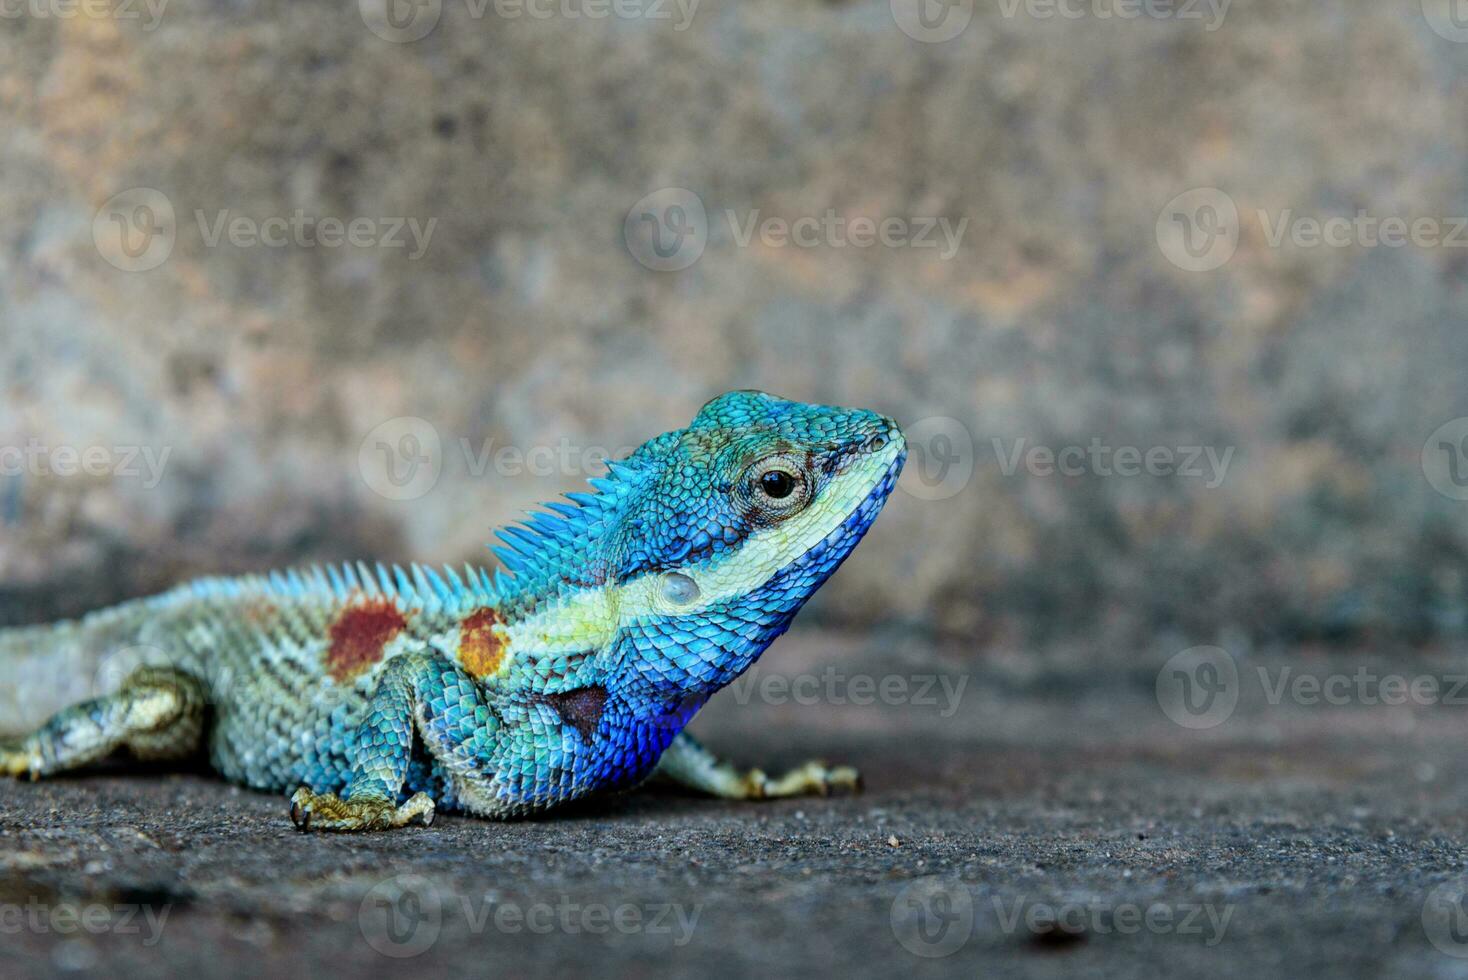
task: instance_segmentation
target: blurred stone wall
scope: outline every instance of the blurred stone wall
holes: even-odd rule
[[[1456,499],[1468,410],[1468,235],[1451,220],[1468,211],[1468,32],[1412,0],[1324,4],[1255,0],[1122,17],[1112,0],[1000,0],[915,11],[905,1],[644,3],[548,2],[429,0],[387,19],[380,3],[108,0],[90,14],[38,0],[0,24],[0,530],[0,611],[9,621],[69,614],[198,574],[342,558],[480,560],[488,528],[582,481],[590,458],[684,423],[708,397],[734,386],[889,411],[915,434],[912,472],[859,553],[812,607],[813,619],[939,633],[968,649],[1069,638],[1122,657],[1148,637],[1423,644],[1463,632],[1468,504]],[[1374,239],[1357,217],[1427,219],[1406,245]],[[1312,244],[1309,222],[1346,217],[1353,227],[1332,244]]]

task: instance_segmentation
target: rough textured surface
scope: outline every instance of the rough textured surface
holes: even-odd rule
[[[1189,273],[1163,258],[1153,231],[1165,203],[1194,186],[1223,188],[1243,213],[1452,217],[1468,212],[1465,50],[1432,32],[1419,4],[1235,2],[1216,31],[1195,20],[1039,19],[984,3],[957,41],[922,45],[896,29],[887,2],[703,2],[686,31],[647,21],[470,17],[457,1],[421,42],[392,45],[370,32],[351,3],[175,0],[152,31],[128,21],[25,17],[0,19],[0,166],[7,178],[0,214],[0,444],[171,448],[163,482],[42,474],[0,478],[0,581],[9,595],[42,597],[59,614],[161,589],[188,575],[357,557],[440,562],[476,558],[484,529],[580,480],[582,473],[473,472],[460,446],[619,448],[683,419],[717,390],[752,385],[800,399],[873,406],[904,421],[949,415],[968,430],[977,470],[956,497],[898,500],[868,545],[888,560],[864,563],[812,611],[846,622],[893,618],[992,642],[1083,635],[1123,660],[1133,639],[1163,625],[1214,635],[1418,641],[1462,631],[1468,546],[1461,504],[1433,493],[1417,463],[1429,433],[1468,410],[1460,373],[1468,264],[1459,248],[1275,247],[1251,217],[1227,266]],[[947,262],[933,249],[740,245],[723,212],[797,218],[834,208],[842,216],[969,219],[960,247]],[[1217,488],[1198,478],[1004,475],[992,438],[1004,445],[1208,446],[1237,452]],[[439,219],[426,253],[409,261],[406,249],[209,246],[195,212],[261,221],[301,210],[310,216]],[[623,217],[644,194],[675,185],[698,192],[715,224],[702,258],[681,273],[645,270],[622,242]],[[382,499],[356,473],[357,450],[376,425],[399,415],[431,421],[445,444],[443,477],[423,500]],[[180,220],[172,256],[146,273],[114,269],[93,245],[92,218],[113,194],[140,185],[165,193]]]
[[[792,973],[859,976],[928,975],[1463,976],[1464,964],[1430,941],[1423,904],[1434,886],[1464,882],[1468,797],[1462,707],[1280,707],[1246,696],[1234,718],[1205,733],[1174,727],[1157,707],[1151,670],[1094,675],[1082,686],[1013,659],[972,674],[954,710],[922,704],[791,703],[727,689],[699,719],[700,734],[748,762],[795,761],[814,750],[866,768],[869,791],[858,797],[735,805],[658,791],[555,818],[506,824],[446,817],[425,829],[344,839],[300,835],[289,827],[284,800],[233,789],[201,775],[94,776],[4,787],[0,797],[0,856],[7,906],[144,905],[163,918],[157,941],[141,914],[134,934],[7,930],[6,949],[24,976],[66,967],[152,975],[162,966],[196,975],[379,975],[403,969],[510,976],[566,972],[616,976]],[[780,644],[763,676],[964,676],[953,656],[910,647],[898,658],[880,641],[800,632]],[[931,875],[970,896],[974,922],[967,940],[946,957],[919,958],[902,945],[910,883]],[[1127,905],[1171,910],[1173,927],[1103,933]],[[1032,931],[1024,917],[1054,907],[1077,929]],[[645,925],[620,932],[582,907],[643,917]],[[676,906],[692,928],[685,935],[674,913],[663,932],[652,925],[662,906]],[[1221,930],[1202,917],[1183,928],[1192,907],[1211,909]],[[550,927],[533,933],[513,912]],[[400,908],[393,932],[384,916]],[[919,737],[933,748],[910,752]]]

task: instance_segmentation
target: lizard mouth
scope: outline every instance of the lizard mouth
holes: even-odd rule
[[[846,479],[856,481],[863,470],[871,475],[866,477],[867,490],[822,537],[795,557],[781,569],[781,574],[825,564],[828,576],[855,547],[875,520],[896,485],[907,456],[906,445],[900,431],[893,425],[883,446],[865,456],[849,457],[848,468],[858,472],[846,474]]]

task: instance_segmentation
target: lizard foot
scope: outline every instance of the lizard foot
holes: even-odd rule
[[[43,765],[42,761],[36,753],[26,750],[23,740],[0,740],[0,774],[18,778],[38,779]]]
[[[425,793],[417,793],[399,807],[389,800],[379,799],[342,800],[334,794],[318,794],[302,786],[291,798],[291,819],[299,830],[346,832],[380,830],[402,827],[416,820],[426,826],[431,824],[434,814],[434,801]]]
[[[760,769],[751,769],[744,776],[748,798],[775,798],[808,795],[824,796],[848,792],[855,793],[861,790],[861,779],[857,770],[848,766],[830,767],[818,760],[812,760],[776,778],[770,778]]]

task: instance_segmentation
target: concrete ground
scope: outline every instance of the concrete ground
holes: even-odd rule
[[[1238,707],[1216,727],[1196,730],[1171,722],[1155,695],[1157,668],[1040,671],[1018,656],[947,655],[910,644],[806,632],[782,640],[747,686],[724,691],[694,725],[708,743],[747,763],[791,764],[813,753],[859,765],[868,784],[861,796],[738,805],[652,790],[542,820],[502,824],[442,815],[431,827],[370,836],[308,836],[292,830],[284,800],[227,786],[204,773],[106,771],[48,782],[0,786],[0,932],[6,975],[372,976],[410,969],[428,976],[678,975],[1001,976],[1468,976],[1468,931],[1460,886],[1468,883],[1468,714],[1452,686],[1462,658],[1402,663],[1323,657],[1241,660]],[[1441,684],[1437,695],[1381,704],[1371,680],[1395,672]],[[1295,683],[1299,676],[1346,677],[1326,704]]]

